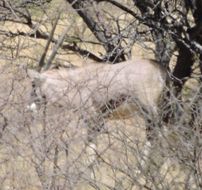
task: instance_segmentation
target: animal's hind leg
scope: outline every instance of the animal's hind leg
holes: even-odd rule
[[[141,158],[142,158],[141,161],[141,165],[147,168],[148,166],[147,167],[148,163],[148,160],[150,157],[152,146],[154,143],[154,131],[153,131],[154,129],[152,123],[150,119],[147,119],[146,122],[146,140],[144,144],[142,153]]]
[[[158,141],[161,128],[162,123],[160,119],[158,108],[157,108],[154,103],[153,106],[149,107],[146,109],[144,109],[144,113],[145,112],[143,117],[145,118],[146,124],[146,133],[147,139],[151,144],[155,144]]]
[[[147,138],[143,148],[142,154],[141,158],[143,158],[140,163],[143,169],[152,176],[157,176],[157,175],[160,171],[164,161],[163,153],[161,148],[160,141],[160,134],[159,130],[161,130],[160,127],[161,127],[159,122],[154,116],[152,120],[150,119],[147,120],[146,129],[146,136]]]
[[[158,132],[159,128],[160,128],[158,123],[156,122],[158,121],[154,121],[151,119],[147,119],[146,124],[146,136],[148,141],[152,143],[156,143],[155,142],[158,138]]]

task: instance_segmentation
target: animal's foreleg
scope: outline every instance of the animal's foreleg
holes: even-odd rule
[[[89,116],[91,117],[86,117],[85,122],[87,129],[87,135],[86,150],[88,158],[89,164],[90,165],[96,164],[94,163],[97,162],[97,157],[98,153],[97,148],[97,136],[103,131],[104,123],[104,119],[100,116],[96,114],[96,115],[91,116],[93,115]]]

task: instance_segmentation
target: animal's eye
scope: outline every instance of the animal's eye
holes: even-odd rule
[[[32,87],[35,88],[36,86],[35,82],[32,82]]]

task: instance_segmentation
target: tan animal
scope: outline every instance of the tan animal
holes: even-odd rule
[[[159,98],[163,91],[167,75],[165,70],[152,60],[140,60],[132,61],[132,60],[113,65],[107,64],[93,64],[81,68],[69,69],[57,69],[50,70],[40,73],[31,70],[28,73],[33,80],[33,87],[31,95],[31,101],[30,108],[35,109],[43,102],[47,105],[53,105],[64,106],[73,112],[78,114],[88,125],[89,131],[89,141],[93,140],[91,135],[96,131],[100,131],[104,124],[104,117],[107,117],[115,109],[126,101],[135,105],[141,114],[143,114],[147,121],[149,121],[147,129],[150,131],[152,127],[152,121],[154,121],[158,114],[158,104]]]

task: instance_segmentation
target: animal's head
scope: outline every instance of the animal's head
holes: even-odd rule
[[[44,82],[45,82],[45,78],[43,78],[41,74],[39,72],[32,70],[28,70],[27,72],[28,76],[31,80],[32,87],[31,90],[30,94],[29,105],[26,107],[30,110],[34,112],[38,112],[37,111],[40,107],[40,106],[46,102],[46,97],[44,93],[43,93],[41,89]]]

